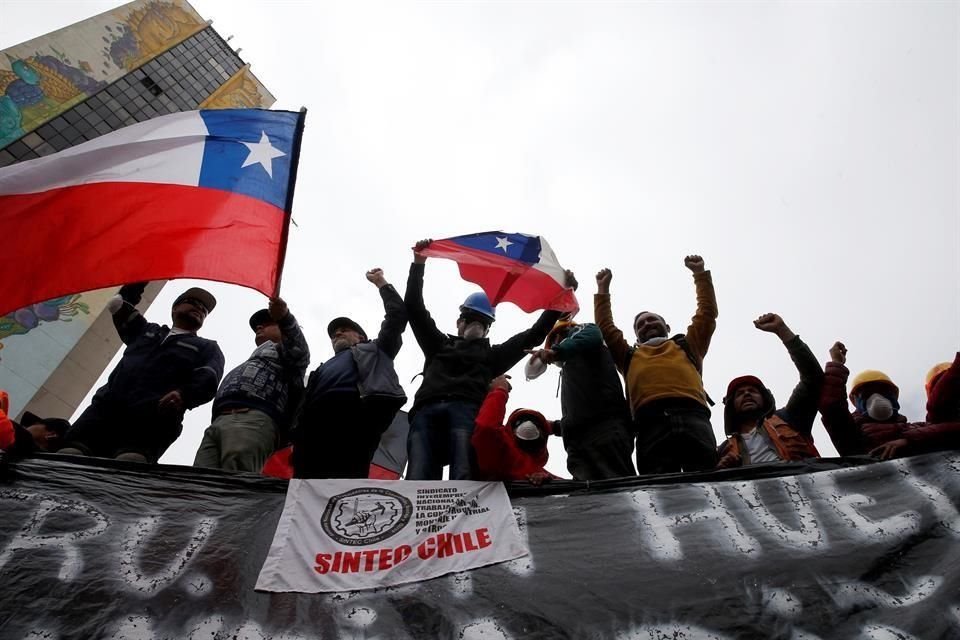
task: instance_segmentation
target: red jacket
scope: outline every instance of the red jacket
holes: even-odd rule
[[[472,439],[472,444],[476,453],[479,480],[498,481],[515,481],[526,480],[528,475],[538,472],[545,472],[544,466],[549,458],[546,443],[549,430],[549,426],[545,418],[537,412],[525,409],[515,410],[504,424],[508,394],[504,389],[494,389],[489,392],[479,410]],[[539,442],[542,446],[536,451],[531,453],[520,448],[510,426],[520,417],[527,418],[538,424],[543,435]]]
[[[954,448],[960,448],[960,422],[929,423],[925,422],[909,423],[905,417],[896,414],[887,422],[878,422],[861,412],[849,412],[847,403],[846,384],[850,372],[843,364],[827,363],[825,369],[825,378],[819,407],[824,426],[841,456],[863,455],[882,445],[897,439],[905,439],[909,442],[908,454]]]
[[[958,352],[952,365],[935,379],[935,383],[929,388],[928,397],[926,421],[934,423],[960,421],[960,352]]]
[[[0,451],[10,450],[14,445],[16,440],[16,434],[14,424],[7,414],[9,407],[9,401],[7,391],[0,390]]]

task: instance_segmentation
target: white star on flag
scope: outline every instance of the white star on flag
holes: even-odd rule
[[[507,237],[497,237],[497,244],[495,249],[503,249],[506,254],[507,252],[507,247],[515,243],[510,242]]]
[[[250,150],[241,167],[242,168],[255,164],[260,164],[272,179],[272,159],[284,156],[287,154],[272,146],[266,133],[262,131],[260,141],[255,143],[247,142],[242,142]]]

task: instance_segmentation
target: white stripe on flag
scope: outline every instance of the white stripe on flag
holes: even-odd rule
[[[543,237],[540,236],[541,253],[539,262],[532,267],[549,275],[562,287],[566,287],[566,277],[565,270],[560,266],[556,257],[552,249]]]
[[[0,195],[24,193],[37,193],[60,187],[102,182],[135,182],[198,186],[207,130],[198,110],[167,115],[123,128],[54,154],[0,169]]]

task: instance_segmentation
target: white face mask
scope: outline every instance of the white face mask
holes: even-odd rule
[[[537,378],[543,374],[547,370],[548,366],[541,358],[535,356],[531,356],[525,365],[525,376],[527,380],[532,380]]]
[[[471,322],[463,329],[463,338],[467,340],[473,340],[483,338],[486,333],[486,329],[482,323],[478,322]]]
[[[870,418],[881,421],[889,419],[894,413],[893,404],[889,399],[878,393],[873,393],[867,400],[865,404],[867,413]]]
[[[527,420],[520,423],[515,430],[515,434],[519,440],[523,440],[530,441],[538,439],[540,436],[540,429],[531,421]]]

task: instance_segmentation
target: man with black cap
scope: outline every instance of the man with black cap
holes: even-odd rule
[[[330,322],[327,329],[335,355],[310,374],[303,407],[293,434],[294,447],[292,456],[295,478],[368,478],[370,463],[379,444],[380,438],[406,400],[393,364],[402,344],[402,335],[407,323],[406,307],[398,292],[385,280],[382,269],[376,268],[365,273],[367,280],[377,286],[384,305],[385,315],[377,339],[369,340],[365,331],[358,323],[348,317],[338,317]]]
[[[248,359],[225,376],[214,400],[212,425],[207,428],[195,458],[194,466],[259,473],[265,462],[289,428],[292,414],[302,393],[304,378],[310,357],[307,342],[293,314],[289,312],[287,304],[281,298],[271,298],[268,308],[259,310],[250,317],[249,324],[255,335],[256,348]]]
[[[207,315],[217,305],[214,296],[204,289],[193,287],[177,297],[172,306],[172,328],[147,322],[135,307],[140,300],[147,283],[124,285],[108,305],[121,340],[127,345],[122,358],[110,375],[106,384],[97,391],[90,404],[67,433],[65,447],[59,453],[115,458],[130,461],[155,463],[181,433],[184,412],[212,400],[223,374],[224,357],[216,342],[196,335]]]

